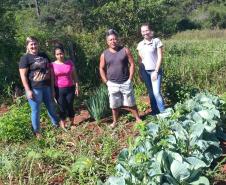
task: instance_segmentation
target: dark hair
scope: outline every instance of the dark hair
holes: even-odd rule
[[[54,56],[56,51],[56,50],[60,50],[64,53],[65,53],[64,50],[63,45],[61,44],[57,44],[56,46],[55,44],[54,51]]]
[[[117,31],[113,29],[109,29],[106,33],[106,38],[111,35],[116,35],[114,36],[118,37],[118,35]]]
[[[153,30],[153,27],[148,23],[143,23],[141,26],[141,27],[146,26],[150,29],[148,30]]]

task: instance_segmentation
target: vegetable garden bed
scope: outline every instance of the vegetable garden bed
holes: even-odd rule
[[[88,119],[88,114],[81,111],[83,117],[85,122],[77,125],[66,132],[59,130],[53,130],[46,124],[46,120],[42,118],[43,124],[43,139],[39,141],[29,138],[16,136],[8,138],[13,140],[0,143],[0,148],[1,152],[0,159],[0,179],[3,184],[17,184],[21,183],[38,184],[87,184],[92,185],[97,183],[102,184],[155,184],[171,184],[175,185],[194,184],[204,183],[206,185],[209,183],[220,185],[220,180],[224,180],[224,175],[222,171],[223,163],[219,165],[217,169],[213,170],[222,159],[224,150],[221,150],[219,138],[225,138],[222,128],[224,127],[224,112],[225,108],[223,103],[218,97],[207,94],[200,94],[195,97],[183,103],[178,104],[172,109],[168,109],[164,114],[160,114],[158,117],[146,116],[143,123],[134,125],[131,116],[127,115],[122,115],[119,125],[113,130],[106,125],[109,120],[103,119],[98,124]],[[22,121],[14,124],[25,124],[29,125],[28,106],[20,107],[19,108],[20,116],[16,117],[18,113],[15,109],[9,117],[11,121],[19,119]],[[22,134],[28,133],[17,129],[17,135],[20,131]]]
[[[122,150],[118,157],[118,163],[116,167],[117,175],[116,177],[110,177],[105,184],[109,185],[124,184],[144,184],[157,185],[161,184],[168,185],[184,185],[182,184],[196,185],[203,184],[207,185],[211,183],[207,177],[213,177],[213,172],[207,171],[211,168],[213,168],[213,162],[221,156],[223,151],[220,147],[220,139],[226,139],[226,136],[223,131],[223,127],[225,123],[225,114],[224,109],[225,103],[215,96],[205,93],[200,93],[193,98],[182,103],[179,103],[175,105],[174,109],[169,108],[163,113],[158,115],[156,120],[147,124],[142,124],[138,125],[141,134],[130,144],[128,148]]]

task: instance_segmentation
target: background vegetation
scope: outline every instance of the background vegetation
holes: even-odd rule
[[[88,0],[84,1],[78,0],[69,0],[63,2],[59,0],[9,0],[1,2],[0,15],[0,22],[1,26],[0,33],[0,69],[1,73],[0,84],[0,93],[8,97],[12,96],[16,86],[20,86],[17,69],[20,56],[25,52],[25,38],[29,35],[34,35],[39,38],[41,44],[41,48],[45,51],[52,57],[52,48],[55,42],[62,42],[65,46],[68,52],[68,56],[75,60],[78,70],[81,82],[87,87],[99,86],[98,62],[100,54],[105,47],[105,40],[104,34],[107,29],[114,28],[120,33],[122,43],[129,46],[131,49],[136,46],[137,42],[141,39],[139,31],[139,27],[141,23],[148,22],[153,26],[156,35],[162,38],[167,38],[175,33],[189,29],[222,29],[226,27],[225,19],[226,15],[225,8],[226,4],[224,0],[160,0],[142,0],[138,1],[134,0],[129,1],[123,0],[112,1],[108,0]],[[196,42],[192,36],[192,41],[187,42],[175,39],[166,45],[166,61],[176,59],[171,57],[172,53],[177,49],[177,61],[181,60],[178,57],[183,55],[183,61],[182,66],[189,59],[184,56],[193,53],[193,46],[196,46]],[[220,60],[216,55],[220,54],[221,62],[218,62],[218,69],[222,62],[221,52],[225,52],[223,48],[217,48],[212,51],[211,43],[207,49],[202,46],[202,44],[197,43],[197,48],[194,54],[198,56],[200,52],[206,52],[214,59]],[[216,43],[213,47],[221,46]],[[200,74],[195,74],[194,80],[196,80],[196,76]],[[194,60],[200,60],[193,55],[196,59]],[[174,48],[180,41],[180,44]],[[204,81],[198,81],[199,84]],[[180,47],[184,48],[181,51]],[[201,79],[205,80],[203,76]]]

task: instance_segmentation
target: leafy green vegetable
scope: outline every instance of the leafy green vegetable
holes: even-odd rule
[[[118,163],[116,167],[118,177],[110,177],[106,183],[117,184],[118,182],[128,184],[151,184],[178,185],[185,184],[194,185],[203,184],[208,185],[209,181],[204,175],[206,170],[210,165],[214,159],[218,158],[222,153],[219,144],[219,138],[226,138],[222,128],[222,113],[220,112],[220,108],[224,103],[217,97],[207,93],[199,93],[194,97],[182,103],[175,105],[174,109],[170,108],[157,116],[157,122],[152,122],[148,124],[137,127],[141,133],[135,140],[134,145],[130,146],[130,149],[123,149],[118,158]]]

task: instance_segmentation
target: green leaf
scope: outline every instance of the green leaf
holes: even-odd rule
[[[190,183],[190,185],[210,185],[210,184],[209,180],[205,177],[204,176],[200,176],[198,180],[195,181]]]
[[[166,177],[168,182],[169,182],[170,185],[180,185],[180,183],[170,174],[164,174],[164,177]]]
[[[93,161],[89,158],[84,156],[81,157],[76,160],[76,162],[71,165],[71,171],[74,172],[78,172],[80,173],[90,170],[90,169],[93,165]]]
[[[131,177],[131,175],[125,168],[122,164],[117,164],[116,167],[117,173],[125,179],[130,179]]]
[[[138,164],[140,164],[144,162],[148,159],[145,153],[139,152],[136,154],[135,155],[135,162]]]
[[[150,171],[149,169],[147,173],[150,177],[159,176],[163,174],[161,170],[161,163],[157,163],[159,162],[155,160],[156,161],[150,161],[150,166],[149,164],[150,167]]]
[[[125,180],[123,177],[111,177],[113,176],[109,177],[110,178],[106,181],[105,185],[126,185]]]
[[[210,145],[203,155],[204,155],[203,157],[210,162],[214,161],[212,160],[215,159],[221,156],[222,154],[222,149],[218,146]]]
[[[186,140],[188,139],[188,134],[186,130],[186,129],[183,128],[180,123],[176,122],[173,122],[175,123],[171,126],[172,130],[176,131],[174,133],[177,139],[181,139]]]
[[[161,113],[160,112],[157,116],[158,119],[166,119],[170,117],[173,113],[174,112],[172,108],[169,108],[165,109],[165,111]]]
[[[176,160],[174,160],[171,165],[170,170],[171,168],[171,172],[174,178],[181,182],[187,179],[188,177],[189,179],[190,173],[188,168],[189,166],[189,164],[185,162],[181,162]]]
[[[98,121],[105,116],[108,112],[109,108],[108,93],[107,89],[105,85],[103,85],[99,87],[87,101],[85,101],[85,105],[86,105],[89,112],[92,117],[97,121]]]
[[[164,151],[159,151],[161,152],[157,153],[156,158],[157,162],[160,163],[162,168],[163,168],[164,172],[166,172],[170,173],[170,169],[172,162],[176,159],[182,162],[182,158],[180,154],[174,152],[166,151],[168,152]]]
[[[195,107],[196,103],[194,100],[190,99],[185,102],[184,103],[185,106],[189,112]]]
[[[216,136],[220,139],[226,140],[226,135],[223,130],[223,128],[217,128],[216,132]]]
[[[218,118],[220,118],[220,111],[216,109],[213,109],[211,110],[212,114],[213,114]]]
[[[43,156],[39,153],[34,151],[30,151],[28,154],[28,158],[35,159],[39,159]]]
[[[212,114],[212,112],[208,110],[200,110],[202,111],[198,111],[198,114],[203,118],[207,120],[212,120],[214,118],[214,114]]]
[[[64,155],[64,153],[62,151],[50,148],[48,148],[44,150],[44,155],[52,159],[56,159],[60,157],[63,157]]]
[[[192,119],[197,123],[203,123],[203,120],[201,116],[196,112],[192,112],[191,115]]]
[[[189,168],[192,169],[196,170],[197,169],[207,167],[207,166],[205,162],[196,157],[187,157],[185,160],[190,164]]]
[[[166,141],[172,144],[176,144],[176,139],[173,135],[169,135],[168,137],[167,135]]]
[[[189,132],[190,132],[190,137],[189,135],[191,142],[191,144],[195,144],[196,140],[202,135],[205,127],[203,124],[200,123],[196,123],[192,125]]]
[[[118,161],[120,162],[124,162],[128,160],[128,158],[129,154],[128,149],[123,149],[118,156]]]
[[[213,120],[212,121],[208,123],[206,122],[204,122],[205,128],[208,132],[215,132],[217,122]]]
[[[148,129],[148,134],[153,137],[155,138],[157,135],[159,131],[159,125],[152,123],[150,123],[147,125]]]

